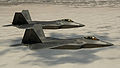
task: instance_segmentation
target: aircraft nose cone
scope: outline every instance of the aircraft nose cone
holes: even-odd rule
[[[104,41],[104,44],[101,46],[105,47],[109,46],[113,46],[114,44],[107,42]]]
[[[81,48],[95,48],[102,47],[106,47],[113,46],[113,44],[108,42],[101,41],[97,41],[93,43],[88,43],[83,45]]]
[[[84,27],[86,25],[80,24],[79,23],[79,27]]]
[[[86,25],[84,25],[76,22],[72,22],[68,24],[76,27],[82,27]]]
[[[85,25],[77,23],[73,24],[78,27],[84,27]]]
[[[107,44],[104,46],[113,46],[114,44],[106,42]]]

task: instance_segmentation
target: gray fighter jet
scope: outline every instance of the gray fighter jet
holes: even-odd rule
[[[18,28],[25,29],[33,27],[34,24],[41,24],[44,30],[45,29],[59,29],[70,28],[81,27],[85,26],[85,25],[75,22],[70,19],[64,19],[52,21],[32,21],[32,19],[31,18],[28,10],[24,10],[21,12],[16,12],[14,16],[14,18],[12,24],[8,25],[4,25],[4,27],[13,26],[17,27]]]
[[[45,35],[43,31],[42,27],[39,23],[38,25],[34,25],[32,29],[26,29],[25,33],[22,40],[22,44],[19,45],[24,45],[29,47],[31,49],[42,49],[46,48],[55,49],[75,49],[88,48],[92,48],[103,47],[112,46],[113,44],[103,41],[102,41],[94,36],[83,37],[79,38],[66,39],[62,39],[49,37],[45,37]]]

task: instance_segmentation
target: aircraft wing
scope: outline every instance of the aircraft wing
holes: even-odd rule
[[[86,43],[76,44],[71,43],[67,44],[57,45],[55,46],[49,48],[51,49],[79,49]]]
[[[56,44],[58,43],[54,44],[46,44],[48,43],[44,44],[38,43],[37,44],[33,44],[29,45],[29,48],[32,49],[43,49],[47,48],[54,49],[80,49],[83,44],[84,46],[84,43],[78,44],[68,43],[70,44]]]

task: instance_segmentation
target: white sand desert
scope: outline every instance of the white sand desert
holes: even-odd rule
[[[28,4],[30,5],[24,4],[25,5],[21,4],[23,5],[18,5],[0,6],[0,68],[120,68],[120,8],[107,8],[109,7],[101,8],[75,8],[66,6],[58,5],[48,5]],[[11,24],[14,14],[16,11],[20,11],[24,9],[28,9],[29,10],[33,20],[54,20],[66,18],[69,18],[75,21],[86,25],[85,27],[68,29],[60,30],[44,30],[46,35],[46,36],[62,38],[73,38],[78,37],[82,35],[94,35],[105,41],[113,43],[115,46],[108,47],[102,48],[87,49],[75,50],[55,50],[49,49],[35,50],[31,50],[26,47],[23,46],[19,47],[10,47],[9,45],[21,43],[22,38],[24,33],[24,30],[13,27],[7,27],[9,28],[2,27],[2,25]]]

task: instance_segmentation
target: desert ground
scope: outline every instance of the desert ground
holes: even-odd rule
[[[68,6],[60,5],[51,5],[29,4],[23,4],[19,5],[16,5],[0,6],[0,68],[120,68],[120,8],[111,8],[107,7],[97,8],[76,8]],[[17,44],[21,43],[22,38],[24,34],[25,29],[20,29],[13,27],[2,27],[2,26],[7,24],[11,24],[12,20],[13,20],[14,14],[17,11],[22,11],[24,8],[24,10],[28,9],[30,12],[33,21],[34,20],[56,20],[66,18],[72,19],[72,20],[83,24],[87,26],[79,28],[75,28],[60,30],[62,29],[56,30],[44,30],[47,37],[64,38],[74,38],[79,37],[83,35],[94,35],[102,40],[109,42],[114,44],[114,46],[102,48],[85,49],[73,50],[57,50],[47,49],[35,50],[31,50],[27,47],[23,46],[15,47],[10,47],[10,45]]]

